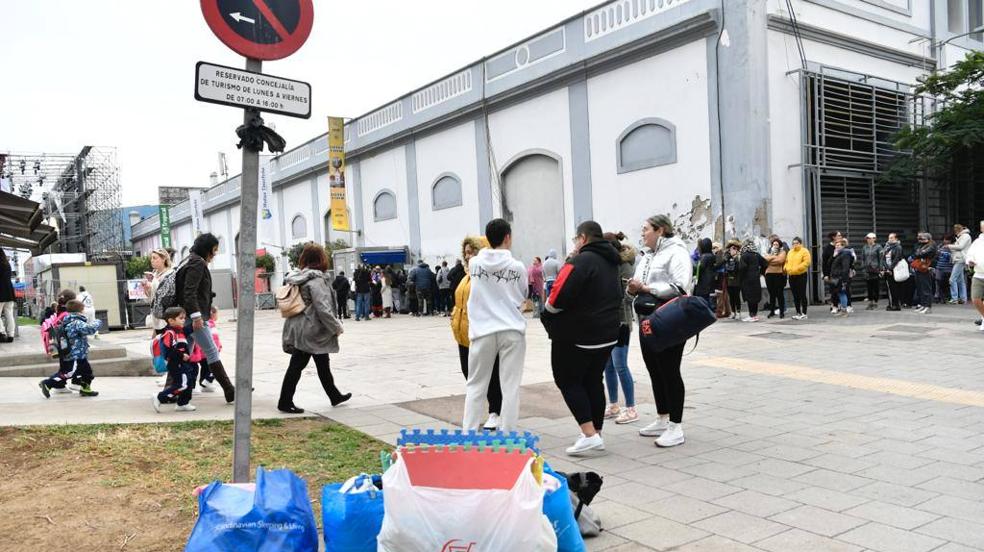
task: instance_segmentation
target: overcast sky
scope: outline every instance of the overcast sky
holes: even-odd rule
[[[195,62],[202,60],[241,67],[244,59],[225,47],[206,26],[197,0],[153,2],[146,0],[3,0],[0,12],[0,62],[5,78],[0,90],[0,152],[76,153],[84,145],[117,146],[125,205],[156,203],[158,185],[207,186],[209,174],[217,169],[217,152],[228,153],[230,174],[238,174],[240,163],[234,130],[243,121],[240,109],[197,102],[193,96]],[[326,131],[327,115],[356,116],[599,3],[595,0],[417,0],[334,1],[316,0],[314,28],[306,45],[288,59],[264,63],[264,72],[310,82],[313,89],[313,113],[308,120],[265,114],[287,141],[288,149]]]

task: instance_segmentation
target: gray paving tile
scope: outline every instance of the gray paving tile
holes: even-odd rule
[[[636,544],[616,535],[609,531],[602,531],[598,536],[584,539],[586,547],[589,552],[613,552],[619,550],[630,551],[653,550],[653,549]],[[625,546],[631,546],[631,548],[622,548],[623,544]]]
[[[793,481],[764,474],[756,474],[751,476],[731,481],[729,484],[740,486],[747,489],[775,496],[782,496],[807,488],[807,485]]]
[[[818,456],[822,453],[812,449],[790,445],[782,444],[777,444],[754,451],[757,454],[791,462],[801,462],[804,460]]]
[[[609,485],[607,480],[598,496],[630,506],[634,506],[651,502],[675,495],[671,492],[635,481],[630,481],[626,483],[617,485]]]
[[[831,537],[865,524],[868,520],[845,515],[812,506],[801,506],[801,507],[783,512],[770,517],[771,520],[819,534],[824,536]]]
[[[851,494],[854,495],[898,505],[910,507],[923,503],[932,498],[939,496],[939,493],[929,491],[901,485],[879,481],[857,489],[852,490]]]
[[[817,487],[810,487],[788,494],[784,498],[795,500],[802,503],[815,506],[829,510],[839,512],[859,505],[868,501],[868,499],[831,490]]]
[[[791,529],[787,531],[755,543],[756,547],[773,552],[861,552],[862,548],[860,547],[797,529]]]
[[[833,454],[823,454],[816,457],[804,460],[803,463],[814,466],[843,473],[851,474],[864,469],[871,467],[875,464],[863,457],[859,459]]]
[[[903,529],[910,530],[930,522],[938,518],[940,516],[919,510],[876,501],[872,501],[850,509],[843,513]]]
[[[711,480],[698,477],[696,477],[667,485],[661,488],[668,491],[703,500],[712,500],[735,493],[740,492],[741,488]]]
[[[934,478],[930,475],[920,475],[916,471],[884,465],[877,465],[856,473],[855,475],[869,478],[905,486],[918,485]]]
[[[951,542],[946,544],[941,547],[934,550],[933,552],[980,552],[980,549],[967,547],[956,543]]]
[[[647,519],[651,514],[633,507],[609,500],[604,502],[598,503],[592,502],[592,510],[601,518],[603,527],[608,530],[639,521],[643,519]]]
[[[894,528],[886,525],[872,522],[847,532],[838,536],[838,540],[842,540],[880,552],[927,552],[942,545],[945,541]]]
[[[613,529],[612,533],[625,539],[639,543],[643,545],[662,550],[692,542],[708,536],[708,532],[672,521],[658,516],[654,516],[647,519],[621,527]]]
[[[795,477],[817,469],[813,466],[801,463],[772,458],[768,458],[744,467],[752,469],[760,473],[768,474],[777,477],[791,479]]]
[[[869,484],[873,481],[870,479],[825,469],[817,469],[815,470],[793,478],[796,481],[805,483],[814,486],[825,488],[842,492],[846,492]]]
[[[670,470],[656,466],[648,466],[640,469],[623,472],[621,476],[630,481],[636,481],[643,484],[659,488],[672,483],[692,478],[694,476],[674,470]]]
[[[949,517],[945,517],[918,528],[916,532],[952,541],[984,551],[984,523],[968,521]]]
[[[712,501],[719,505],[755,516],[764,518],[798,507],[798,503],[793,501],[749,490],[745,490]]]
[[[602,456],[592,457],[588,457],[578,462],[590,471],[595,471],[603,474],[619,474],[636,469],[645,468],[649,466],[617,454],[608,453]]]
[[[706,462],[697,465],[680,468],[680,471],[693,475],[721,482],[726,482],[752,475],[756,472],[747,466],[735,466],[714,462]]]
[[[756,552],[758,549],[738,542],[715,535],[713,535],[700,540],[684,545],[673,550],[680,552]]]
[[[917,485],[919,488],[950,495],[973,500],[981,500],[984,496],[984,484],[970,482],[944,477],[939,477]]]
[[[692,524],[693,526],[715,534],[723,536],[748,544],[785,531],[786,527],[774,522],[739,512],[731,511]]]
[[[639,508],[663,517],[680,523],[689,524],[726,512],[727,509],[701,500],[685,496],[674,496],[640,505]]]
[[[929,500],[918,505],[917,509],[932,513],[950,517],[958,518],[970,521],[977,521],[984,520],[984,502],[971,500],[947,495],[943,495]]]
[[[882,451],[862,458],[863,460],[904,469],[911,470],[927,464],[932,463],[932,459],[919,456],[908,453],[903,453],[888,451]]]

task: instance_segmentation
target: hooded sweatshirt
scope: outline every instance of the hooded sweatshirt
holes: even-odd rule
[[[546,260],[542,264],[543,277],[546,282],[553,282],[557,278],[562,265],[557,259],[557,253],[555,249],[552,249],[548,252]]]
[[[953,244],[950,244],[948,247],[952,254],[952,260],[954,264],[966,262],[966,256],[972,244],[972,240],[969,229],[964,228],[956,238]]]
[[[623,294],[619,276],[619,266],[622,260],[618,250],[607,239],[586,243],[571,260],[563,266],[545,306],[545,312],[541,314],[541,320],[551,340],[573,344],[585,348],[592,348],[613,345],[617,342],[620,324],[619,315]]]
[[[469,271],[471,282],[471,289],[467,304],[469,325],[469,337],[471,341],[497,332],[514,331],[525,333],[526,321],[520,310],[526,297],[528,285],[527,273],[523,264],[514,258],[508,249],[483,249],[469,261]]]
[[[689,293],[691,288],[693,270],[689,252],[683,241],[675,236],[668,238],[660,238],[654,251],[645,247],[643,257],[636,267],[635,278],[648,287],[653,295],[662,299],[668,299],[678,295],[674,286],[682,288]]]

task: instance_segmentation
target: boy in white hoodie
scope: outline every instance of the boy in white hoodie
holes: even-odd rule
[[[526,297],[528,281],[524,264],[513,258],[511,252],[511,226],[504,219],[494,219],[487,224],[485,233],[491,248],[483,249],[469,261],[471,291],[468,301],[469,338],[471,342],[468,360],[469,365],[462,430],[480,430],[486,410],[485,400],[495,359],[498,354],[502,401],[500,431],[509,431],[517,429],[519,413],[519,394],[525,357],[525,337],[526,321],[520,309]]]

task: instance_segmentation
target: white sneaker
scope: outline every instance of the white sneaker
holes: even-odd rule
[[[669,418],[660,416],[653,422],[639,430],[638,432],[640,436],[653,437],[662,435],[668,427],[669,422]]]
[[[187,404],[185,405],[176,405],[174,409],[174,410],[178,412],[185,411],[194,411],[198,409],[193,405],[191,404]]]
[[[153,408],[155,412],[160,413],[161,409],[161,403],[156,394],[152,396],[152,402]]]
[[[831,307],[830,313],[832,314],[836,314],[837,313],[839,309],[836,307]]]
[[[487,420],[483,426],[484,429],[489,430],[495,430],[499,427],[500,423],[500,419],[497,413],[490,413]]]
[[[605,449],[602,437],[597,433],[590,437],[582,436],[578,438],[574,445],[566,449],[566,453],[571,456],[578,456],[586,453],[590,451],[604,451]]]
[[[800,316],[800,320],[806,320],[808,319],[808,315],[807,314],[803,314]]]
[[[755,316],[756,317],[746,317],[741,320],[742,322],[751,323],[752,323],[760,321],[759,317]]]
[[[978,326],[978,331],[984,331],[984,324],[980,325],[982,326]]]
[[[655,441],[655,445],[662,448],[677,446],[683,444],[685,440],[681,424],[669,422],[667,430]]]
[[[846,308],[846,312],[849,313],[849,314],[854,312],[854,310],[853,306],[847,306]]]
[[[200,383],[201,391],[208,393],[213,393],[216,391],[214,383],[209,382],[206,380],[202,380]]]

